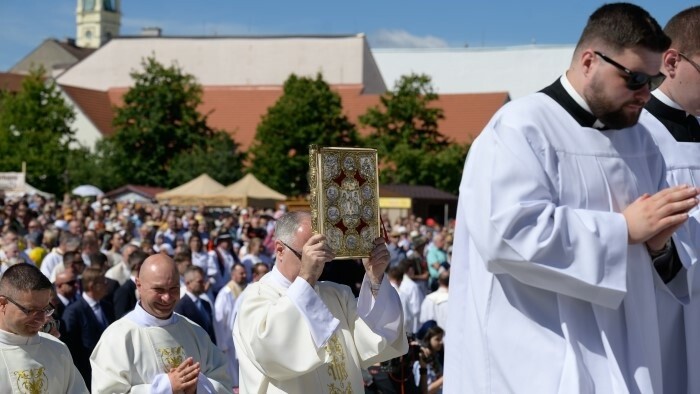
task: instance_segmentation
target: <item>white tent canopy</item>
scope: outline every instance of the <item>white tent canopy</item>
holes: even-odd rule
[[[156,195],[156,199],[161,203],[167,203],[173,205],[208,205],[203,199],[207,196],[217,194],[223,190],[224,186],[206,174],[203,174],[198,177],[186,183],[175,188]]]

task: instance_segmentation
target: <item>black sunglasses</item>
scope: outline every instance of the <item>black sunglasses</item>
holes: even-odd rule
[[[302,258],[302,254],[294,249],[283,241],[280,240],[280,242],[297,256],[300,261]]]
[[[662,73],[652,76],[645,73],[632,71],[603,54],[597,51],[593,52],[605,61],[626,74],[626,87],[631,90],[635,91],[647,86],[652,90],[656,89],[665,80],[666,76]]]

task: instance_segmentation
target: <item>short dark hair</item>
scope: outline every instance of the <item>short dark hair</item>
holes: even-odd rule
[[[174,262],[177,264],[182,262],[187,261],[191,262],[192,260],[191,253],[188,248],[186,251],[179,252],[175,254],[174,258]]]
[[[131,272],[139,272],[141,266],[145,260],[149,255],[145,252],[141,250],[136,250],[130,254],[127,260],[127,264]]]
[[[186,277],[189,274],[193,272],[197,272],[201,274],[204,278],[205,276],[204,270],[200,267],[195,265],[190,265],[185,271],[183,275],[184,276]]]
[[[36,267],[30,264],[23,263],[19,263],[8,268],[0,278],[0,294],[5,295],[9,295],[16,291],[38,291],[51,289],[52,285],[48,278]]]
[[[244,267],[243,268],[244,270],[247,274],[247,271],[245,267],[242,263],[238,262],[236,262],[232,265],[231,269],[231,273],[233,273],[234,269],[238,266]],[[262,263],[257,263],[260,264]]]
[[[601,41],[613,51],[618,52],[628,48],[641,47],[651,51],[661,53],[669,48],[671,41],[654,18],[644,9],[636,5],[628,3],[612,3],[601,6],[590,16],[577,45],[577,50],[596,41]]]
[[[90,262],[90,266],[93,267],[97,267],[104,268],[108,261],[108,260],[107,256],[103,253],[98,251],[99,252],[89,254],[88,257]]]
[[[104,274],[102,270],[96,267],[88,267],[83,271],[81,281],[83,290],[90,289],[92,285],[93,285],[99,280],[105,278]]]
[[[73,263],[79,261],[84,263],[81,253],[76,251],[71,251],[73,252],[68,252],[64,253],[63,258],[63,263],[64,267],[69,268]]]
[[[695,6],[684,10],[672,17],[666,25],[664,31],[671,39],[673,48],[689,56],[697,54],[700,50],[700,6]]]
[[[387,272],[390,279],[392,279],[396,281],[401,281],[405,272],[404,271],[401,265],[397,265],[389,268]]]

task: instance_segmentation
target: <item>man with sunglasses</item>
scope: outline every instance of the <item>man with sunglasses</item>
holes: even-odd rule
[[[658,144],[665,159],[668,183],[672,185],[685,184],[700,187],[700,126],[697,121],[700,113],[700,6],[694,6],[677,14],[670,19],[663,31],[671,38],[671,47],[663,53],[661,71],[667,76],[659,88],[652,92],[652,97],[645,107],[649,112],[644,115],[649,121],[651,134]],[[697,349],[700,344],[700,305],[690,301],[700,293],[700,276],[696,272],[700,255],[700,230],[696,216],[674,234],[674,239],[670,246],[673,259],[666,272],[659,272],[668,278],[675,277],[668,287],[661,287],[657,295],[657,305],[664,358],[664,392],[700,392],[700,375],[689,371],[689,366],[696,366],[700,360]]]
[[[358,300],[348,286],[318,281],[325,265],[335,257],[324,235],[313,234],[310,213],[297,211],[283,214],[276,222],[275,254],[277,265],[258,282],[249,285],[234,324],[234,342],[240,365],[240,393],[364,393],[361,368],[405,354],[408,348],[403,328],[403,319],[400,298],[383,274],[389,262],[389,253],[382,237],[377,239],[369,258],[363,261],[366,273]]]
[[[640,116],[652,90],[664,79],[659,73],[661,56],[671,43],[658,24],[644,9],[630,3],[604,4],[591,15],[575,49],[570,67],[558,81],[539,92],[504,105],[470,148],[461,184],[451,274],[450,299],[460,300],[449,305],[446,342],[445,393],[492,393],[515,392],[540,393],[663,393],[662,359],[655,293],[655,272],[652,258],[666,257],[668,237],[688,219],[687,212],[698,204],[696,187],[666,187],[663,158]]]
[[[43,387],[53,393],[89,393],[80,374],[75,367],[68,348],[61,342],[49,334],[40,332],[44,324],[53,312],[54,308],[49,302],[51,295],[51,284],[37,267],[26,264],[19,264],[9,268],[0,279],[0,393],[15,393],[26,392],[27,387]]]

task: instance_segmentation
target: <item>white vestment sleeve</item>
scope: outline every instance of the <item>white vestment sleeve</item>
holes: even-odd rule
[[[338,326],[339,322],[332,314],[323,301],[311,286],[303,279],[298,276],[288,289],[287,295],[300,312],[307,323],[317,348],[321,347],[326,343]]]
[[[327,361],[325,348],[318,348],[309,329],[308,318],[302,314],[290,297],[281,294],[275,289],[259,282],[249,286],[245,293],[245,302],[242,303],[235,322],[234,335],[237,351],[241,357],[246,356],[258,371],[270,379],[282,381],[302,376],[314,370]],[[305,285],[310,288],[309,284],[302,280],[297,286]]]
[[[483,258],[489,271],[498,274],[506,274],[525,284],[611,308],[618,308],[626,293],[626,281],[628,238],[626,222],[621,213],[573,208],[558,202],[562,197],[556,193],[558,179],[553,179],[546,174],[557,172],[550,168],[558,165],[551,147],[532,130],[521,131],[504,123],[494,125],[494,132],[484,137],[494,139],[481,145],[482,150],[470,159],[479,161],[480,176],[472,176],[473,182],[464,186],[462,190],[473,203],[466,206],[467,227],[479,230],[470,232],[478,252]],[[558,175],[576,177],[595,169],[570,168]],[[599,190],[600,198],[614,201],[613,184],[606,190]]]
[[[396,291],[391,285],[386,274],[383,278],[375,299],[371,294],[369,277],[365,274],[357,303],[357,313],[372,331],[385,339],[390,343],[394,342],[399,336],[405,333],[403,326],[403,315],[400,297]]]

